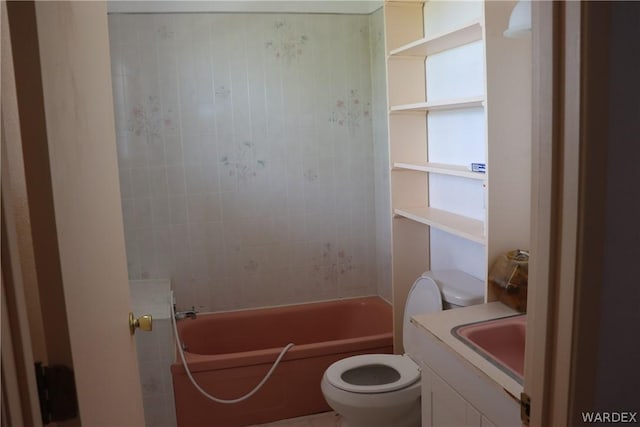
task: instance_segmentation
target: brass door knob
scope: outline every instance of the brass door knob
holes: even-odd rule
[[[152,331],[152,316],[148,314],[141,316],[136,319],[131,311],[129,314],[129,327],[131,335],[134,335],[137,327],[143,331]]]

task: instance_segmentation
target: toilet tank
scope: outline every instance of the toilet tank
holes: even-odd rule
[[[443,305],[444,309],[469,306],[484,303],[485,285],[483,281],[459,270],[435,270],[426,272],[422,275],[432,278],[438,286],[442,295]]]
[[[440,311],[446,309],[484,303],[484,282],[472,276],[458,270],[439,270],[425,272],[413,285],[410,291],[405,304],[403,330],[403,345],[406,353],[413,354],[412,350],[419,337],[414,336],[417,332],[415,327],[410,322],[412,316]]]

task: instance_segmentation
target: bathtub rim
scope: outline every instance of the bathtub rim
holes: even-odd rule
[[[289,350],[282,360],[284,361],[308,358],[339,353],[348,353],[354,351],[365,351],[373,349],[393,347],[393,329],[387,332],[343,339],[339,339],[296,345]],[[195,373],[219,369],[226,369],[244,366],[251,366],[267,364],[272,364],[287,343],[283,343],[282,346],[238,352],[219,354],[201,354],[184,351],[185,358],[191,372]],[[203,314],[203,317],[228,314],[246,315],[252,311],[260,311],[292,307],[303,307],[307,305],[318,305],[347,302],[355,300],[375,300],[376,304],[387,306],[391,311],[392,305],[382,297],[375,296],[353,297],[297,304],[214,312]],[[171,366],[172,374],[185,374],[185,370],[180,361],[176,360]],[[181,322],[190,322],[189,318],[178,322],[178,327]]]
[[[212,311],[203,311],[197,312],[198,316],[204,316],[221,314],[238,313],[250,311],[265,310],[275,309],[300,306],[329,303],[363,299],[377,299],[386,304],[392,308],[393,304],[381,296],[374,294],[369,295],[353,296],[301,302],[297,302],[259,307],[250,307],[235,309]],[[176,311],[180,311],[183,309],[191,309],[191,306],[183,306],[185,307],[178,306]]]

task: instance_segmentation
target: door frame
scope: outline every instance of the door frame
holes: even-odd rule
[[[578,423],[579,411],[593,407],[597,361],[599,302],[602,286],[606,169],[605,165],[609,90],[608,84],[610,35],[609,30],[610,5],[605,2],[532,2],[533,70],[532,225],[528,317],[524,391],[531,399],[530,426],[571,425]]]
[[[2,257],[1,276],[2,332],[2,426],[19,425],[41,426],[40,408],[33,365],[35,357],[47,363],[46,355],[41,350],[45,344],[31,325],[36,325],[34,312],[39,316],[39,310],[29,310],[27,303],[29,297],[25,291],[25,282],[35,275],[31,243],[31,229],[28,217],[28,204],[21,146],[22,140],[19,119],[14,66],[6,2],[2,2],[0,14],[1,48],[1,78],[2,105],[0,145],[1,167],[1,223]]]
[[[33,360],[65,365],[73,369],[78,397],[79,418],[55,424],[62,426],[90,425],[95,426],[144,426],[144,413],[134,338],[130,335],[128,320],[131,303],[127,273],[117,161],[106,2],[25,2],[2,2],[3,18],[9,24],[2,27],[3,59],[7,54],[14,61],[9,70],[15,79],[11,85],[16,101],[11,105],[2,92],[3,154],[9,153],[8,167],[3,167],[2,194],[3,208],[17,208],[6,217],[15,222],[17,231],[13,246],[3,256],[11,257],[13,270],[22,273],[22,284],[2,282],[5,288],[14,287],[22,297],[25,315],[12,327],[31,333],[25,340],[32,347],[17,361],[24,364],[27,381],[20,381],[18,386],[27,391],[22,402],[38,408],[37,416],[22,410],[23,415],[35,420],[24,425],[39,425],[39,401],[27,400],[35,394]],[[15,298],[6,304],[20,307]],[[11,341],[15,349],[16,339],[13,333]],[[7,81],[3,72],[3,89]],[[3,71],[9,65],[3,61]],[[3,276],[7,266],[3,263]]]

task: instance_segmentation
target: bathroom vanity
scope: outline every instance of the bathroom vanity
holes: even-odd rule
[[[523,387],[517,377],[479,353],[452,333],[459,326],[514,316],[517,312],[499,302],[489,303],[412,317],[412,323],[423,335],[415,354],[410,355],[421,365],[422,397],[422,426],[427,427],[464,426],[485,427],[489,426],[502,427],[521,426],[519,397]]]

